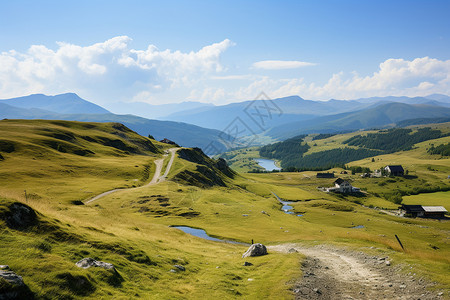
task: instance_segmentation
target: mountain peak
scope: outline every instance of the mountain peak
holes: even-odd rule
[[[95,104],[83,99],[74,93],[66,93],[52,96],[41,94],[34,94],[26,96],[2,100],[1,103],[20,108],[33,109],[41,109],[56,113],[67,114],[101,114],[110,113],[107,110]]]

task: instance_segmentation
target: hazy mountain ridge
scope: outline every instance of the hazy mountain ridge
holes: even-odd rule
[[[40,94],[34,94],[27,96],[8,99],[0,100],[0,103],[6,104],[20,108],[33,108],[40,109],[56,113],[67,114],[97,114],[110,113],[109,111],[100,106],[81,98],[76,93],[67,93],[51,96]]]
[[[450,97],[443,95],[430,95],[430,97],[376,97],[353,100],[338,100],[320,101],[306,100],[298,96],[293,96],[270,100],[261,100],[247,101],[219,106],[209,105],[197,102],[186,102],[178,104],[154,105],[139,103],[145,107],[153,107],[165,111],[170,108],[175,110],[189,107],[189,109],[176,112],[167,117],[168,121],[151,120],[133,115],[113,114],[99,106],[82,99],[74,93],[52,96],[47,96],[40,94],[4,100],[0,100],[0,118],[36,119],[54,119],[96,122],[119,122],[144,136],[151,134],[157,139],[169,138],[183,146],[203,148],[206,152],[209,146],[217,153],[239,145],[229,145],[235,138],[230,128],[246,126],[244,138],[256,135],[273,140],[283,140],[300,134],[315,133],[345,132],[373,128],[393,127],[398,123],[410,120],[407,125],[427,119],[446,120],[450,115]]]
[[[275,127],[269,130],[266,135],[273,137],[277,137],[281,140],[301,134],[312,133],[324,133],[344,131],[353,131],[362,129],[379,128],[389,126],[393,126],[398,122],[412,119],[427,118],[441,118],[450,117],[450,108],[428,105],[418,104],[412,105],[394,102],[378,105],[374,107],[353,112],[327,116],[318,117],[311,120],[291,123]]]
[[[179,122],[152,120],[132,115],[116,115],[98,106],[80,98],[75,94],[65,94],[56,96],[34,95],[0,101],[0,118],[17,119],[35,119],[58,120],[65,120],[91,122],[118,122],[123,124],[140,134],[146,136],[150,134],[159,140],[166,138],[173,140],[183,146],[190,147],[199,147],[206,149],[209,145],[221,151],[226,149],[225,144],[219,139],[219,135],[224,138],[228,136],[217,130],[205,128],[189,124]],[[54,111],[69,111],[74,107],[74,112],[81,111],[81,113],[59,113]],[[62,105],[56,105],[53,101],[57,101],[62,98]],[[52,111],[39,108],[44,107],[55,110]],[[102,113],[92,113],[99,110]],[[62,107],[64,103],[68,108]],[[74,105],[69,102],[74,100]],[[35,103],[32,99],[38,99]],[[34,109],[33,105],[39,107]]]

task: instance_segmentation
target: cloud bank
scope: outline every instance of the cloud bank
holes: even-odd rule
[[[312,83],[308,83],[305,78],[297,78],[275,79],[268,77],[263,77],[256,80],[246,87],[241,87],[236,93],[237,99],[250,99],[251,95],[256,95],[263,90],[269,95],[274,98],[295,95],[299,95],[304,98],[309,99],[327,100],[332,98],[339,99],[353,99],[365,97],[382,96],[423,96],[435,93],[450,95],[450,60],[444,61],[427,57],[413,59],[410,61],[402,59],[389,59],[381,63],[378,70],[371,75],[367,76],[361,76],[355,72],[348,74],[341,72],[333,74],[324,85],[319,85]]]
[[[186,100],[224,103],[252,99],[263,91],[272,98],[297,95],[307,99],[327,100],[332,98],[339,99],[351,99],[376,96],[422,96],[435,93],[450,95],[450,60],[442,60],[426,57],[407,60],[399,58],[385,60],[371,75],[361,76],[356,71],[350,73],[338,72],[329,75],[324,84],[309,82],[307,78],[286,78],[262,76],[254,73],[255,69],[278,70],[297,68],[315,65],[309,62],[272,60],[255,62],[247,71],[238,65],[239,75],[233,73],[229,66],[221,62],[223,54],[235,44],[228,39],[208,45],[196,51],[185,52],[178,50],[160,50],[154,45],[150,45],[145,49],[135,49],[131,47],[132,39],[126,36],[118,36],[103,42],[85,46],[59,42],[55,50],[42,45],[33,45],[24,53],[13,50],[0,53],[0,98],[10,98],[35,93],[55,94],[67,92],[76,92],[86,99],[102,104],[118,101],[142,101],[156,103],[180,102]]]
[[[150,45],[144,50],[138,50],[130,48],[131,38],[124,36],[118,36],[101,43],[90,45],[85,47],[61,42],[57,43],[58,48],[53,50],[41,45],[32,45],[25,54],[12,50],[0,54],[0,97],[5,98],[34,93],[47,93],[54,94],[69,91],[73,91],[96,98],[104,98],[115,97],[120,99],[137,97],[144,94],[153,94],[182,86],[189,87],[206,76],[222,72],[224,68],[219,61],[223,52],[234,44],[228,39],[204,47],[197,51],[186,52],[166,50],[159,50],[155,45]]]

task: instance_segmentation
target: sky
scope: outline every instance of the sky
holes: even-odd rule
[[[73,92],[88,100],[101,105],[116,102],[146,102],[152,104],[178,103],[185,101],[199,101],[218,105],[253,99],[263,92],[271,98],[276,98],[294,95],[313,100],[346,99],[380,96],[423,96],[436,93],[450,95],[450,1],[423,0],[419,1],[386,0],[362,1],[339,0],[319,1],[119,1],[110,0],[44,1],[2,0],[0,4],[0,100],[36,93],[53,94]]]

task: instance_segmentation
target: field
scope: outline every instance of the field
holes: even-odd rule
[[[83,123],[65,122],[63,127],[50,121],[0,121],[0,140],[14,142],[15,150],[9,153],[2,151],[0,201],[0,264],[7,264],[20,275],[37,298],[135,298],[168,299],[230,298],[255,299],[266,298],[291,299],[293,283],[301,277],[301,264],[304,258],[300,253],[283,254],[274,252],[262,257],[240,258],[249,246],[203,240],[184,233],[170,226],[181,225],[204,229],[210,236],[249,244],[252,240],[268,245],[298,242],[308,245],[327,244],[366,252],[372,255],[389,255],[395,265],[400,266],[407,272],[413,265],[416,275],[438,283],[436,287],[447,292],[450,285],[449,266],[449,222],[445,221],[401,218],[386,214],[375,208],[396,209],[398,205],[386,199],[387,189],[413,193],[417,187],[448,187],[449,160],[426,154],[426,144],[418,145],[416,149],[402,153],[396,153],[355,162],[351,165],[376,166],[386,163],[402,163],[410,172],[412,178],[361,178],[358,173],[341,175],[367,194],[344,196],[320,191],[316,187],[333,185],[334,179],[316,179],[315,172],[235,174],[233,179],[219,175],[227,186],[197,187],[176,179],[177,175],[187,170],[196,177],[198,164],[177,157],[169,173],[169,180],[156,185],[132,189],[125,189],[149,182],[155,171],[153,160],[164,157],[166,168],[168,159],[162,155],[169,146],[153,141],[151,148],[132,132],[116,130],[112,124],[91,124],[96,130],[85,131]],[[89,150],[96,154],[84,156],[43,147],[42,128],[52,132],[64,130],[76,137],[71,143]],[[37,212],[37,223],[24,231],[7,226],[5,217],[14,201],[26,203]],[[430,205],[447,205],[448,191],[410,196],[403,195],[403,202],[423,201]],[[74,264],[85,256],[115,264],[118,274],[101,269],[79,269]],[[131,152],[86,141],[82,136],[91,138],[106,137],[120,140],[135,152]],[[74,205],[99,193],[118,187],[123,189],[85,205]],[[294,215],[285,214],[273,193],[292,202]],[[184,266],[187,271],[173,271],[176,264]],[[405,247],[403,252],[394,235],[399,236]],[[253,266],[243,266],[245,261],[251,262]],[[23,126],[19,133],[16,126]],[[329,171],[342,172],[337,168]]]

